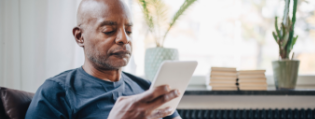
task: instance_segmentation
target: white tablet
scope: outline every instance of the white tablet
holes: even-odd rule
[[[157,74],[154,79],[150,88],[151,89],[158,86],[167,84],[169,85],[171,89],[178,89],[179,93],[180,91],[180,96],[164,104],[157,109],[162,109],[168,107],[175,110],[181,99],[184,94],[184,93],[195,70],[197,65],[197,62],[195,61],[166,61],[164,62],[163,62]]]

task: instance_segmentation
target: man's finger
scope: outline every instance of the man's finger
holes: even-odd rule
[[[169,86],[167,85],[163,85],[159,86],[155,88],[149,90],[142,94],[145,96],[141,97],[140,101],[141,100],[143,102],[150,102],[154,100],[162,95],[163,95],[167,94],[170,90]]]
[[[154,110],[165,103],[179,96],[180,94],[178,90],[176,89],[174,90],[173,90],[163,95],[162,95],[159,97],[153,100],[149,105],[151,110]]]
[[[154,110],[149,117],[149,119],[157,119],[165,117],[169,115],[171,115],[172,109],[171,109],[167,107],[167,108],[162,109]]]
[[[117,102],[119,102],[126,99],[130,98],[132,96],[120,96],[117,100]]]

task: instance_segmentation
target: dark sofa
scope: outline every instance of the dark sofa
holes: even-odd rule
[[[26,112],[32,99],[34,95],[35,94],[23,91],[11,89],[3,87],[0,87],[0,119],[24,119]]]

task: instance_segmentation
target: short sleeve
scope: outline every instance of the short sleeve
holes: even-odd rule
[[[67,119],[71,118],[69,114],[71,114],[71,111],[67,100],[66,99],[64,88],[58,83],[52,80],[46,80],[43,85],[39,87],[39,88],[35,94],[29,107],[26,114],[25,119]]]
[[[172,119],[176,117],[180,116],[177,111],[177,109],[172,115],[162,118],[165,119]]]

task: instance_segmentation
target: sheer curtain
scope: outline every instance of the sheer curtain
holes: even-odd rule
[[[0,86],[34,92],[35,92],[40,85],[48,78],[56,75],[66,70],[80,67],[84,61],[84,56],[82,48],[77,45],[72,34],[72,29],[76,24],[76,16],[77,8],[81,0],[0,0]],[[133,57],[130,62],[123,70],[133,73],[135,68]],[[132,0],[123,0],[129,7],[132,3]]]
[[[0,80],[0,86],[34,92],[46,79],[55,75],[63,71],[81,66],[84,62],[83,49],[77,46],[72,35],[72,29],[76,24],[76,12],[78,4],[82,0],[0,0]]]

